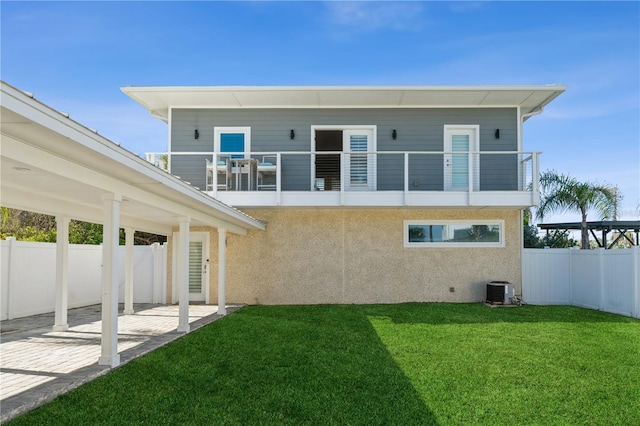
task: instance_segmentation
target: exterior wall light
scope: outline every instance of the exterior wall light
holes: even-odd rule
[[[394,129],[392,131],[392,139],[395,140],[397,139],[397,131],[398,130]]]
[[[496,139],[500,139],[500,129],[496,129],[495,132],[494,136],[495,136]]]
[[[290,132],[290,138],[291,140],[295,139],[295,133],[294,129],[291,129]]]
[[[199,133],[198,129],[195,129],[194,135],[194,139],[198,140],[200,135],[199,134]]]

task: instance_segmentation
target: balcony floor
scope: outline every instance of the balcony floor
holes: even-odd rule
[[[236,207],[318,207],[322,208],[341,207],[363,207],[372,208],[376,207],[447,208],[479,208],[483,207],[506,208],[528,208],[538,203],[531,191],[477,191],[473,192],[453,191],[346,191],[222,191],[215,192],[211,191],[206,193],[221,201]]]

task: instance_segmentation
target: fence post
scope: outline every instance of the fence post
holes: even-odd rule
[[[640,247],[636,245],[637,246],[632,246],[631,250],[633,270],[633,316],[640,319],[640,264],[639,266],[640,258]]]
[[[573,247],[568,249],[569,253],[569,304],[574,307],[574,300],[573,289],[574,285],[573,270],[573,252],[575,252],[575,247]]]
[[[600,288],[600,295],[599,310],[604,310],[605,302],[605,279],[604,256],[604,252],[605,248],[599,248],[598,251],[599,278]]]
[[[160,275],[161,269],[159,251],[160,245],[157,241],[151,245],[152,259],[153,259],[152,266],[152,303],[161,303],[161,298],[160,279]]]
[[[12,285],[15,281],[15,267],[13,263],[15,255],[16,239],[15,237],[7,237],[6,239],[8,242],[8,254],[7,263],[8,267],[7,280],[8,280],[7,285],[7,319],[13,319],[12,315],[11,304],[11,293]]]

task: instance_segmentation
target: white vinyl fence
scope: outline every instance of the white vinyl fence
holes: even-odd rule
[[[0,241],[0,262],[1,292],[0,319],[5,320],[55,311],[56,243],[45,243],[23,242],[10,238]],[[102,246],[69,244],[68,290],[68,307],[72,308],[101,303]],[[166,291],[166,272],[167,264],[166,245],[156,244],[149,246],[134,246],[134,303],[164,303]],[[125,246],[120,246],[120,255],[119,300],[124,303],[125,259]]]
[[[526,303],[543,305],[550,304],[567,304],[640,318],[640,247],[635,246],[631,249],[610,250],[540,249],[524,249],[522,259],[522,297]]]

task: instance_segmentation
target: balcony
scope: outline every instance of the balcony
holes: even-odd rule
[[[452,208],[469,207],[526,208],[538,203],[539,152],[508,151],[454,152],[334,152],[320,151],[316,152],[254,152],[248,153],[180,152],[147,154],[147,160],[173,173],[221,201],[237,207],[267,207],[274,206],[297,207],[431,207]]]

